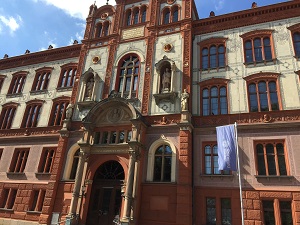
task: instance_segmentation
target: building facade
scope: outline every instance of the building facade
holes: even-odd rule
[[[149,1],[117,0],[116,6],[106,5],[98,8],[95,4],[90,6],[84,37],[81,44],[75,43],[70,46],[12,57],[5,57],[0,60],[0,224],[63,224],[110,225],[115,224],[156,225],[213,225],[242,224],[239,182],[237,171],[218,171],[216,127],[236,123],[237,127],[244,223],[251,225],[273,224],[280,225],[300,225],[300,155],[299,151],[300,129],[300,82],[300,1],[296,0],[262,7],[253,4],[248,10],[217,16],[212,11],[208,18],[199,19],[194,1],[181,0]]]

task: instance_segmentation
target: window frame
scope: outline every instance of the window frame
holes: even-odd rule
[[[137,25],[143,23],[145,23],[147,20],[147,11],[148,5],[143,4],[143,5],[138,6],[126,9],[125,14],[124,25],[125,27]],[[143,13],[143,12],[145,12],[145,18]],[[143,22],[143,18],[145,19]]]
[[[286,145],[286,141],[281,139],[280,140],[276,139],[272,140],[255,140],[253,144],[254,154],[255,154],[256,176],[261,176],[274,177],[272,176],[281,177],[290,176],[290,170],[288,157],[288,153]],[[273,145],[274,153],[274,159],[275,163],[276,175],[269,174],[268,161],[268,156],[269,156],[266,151],[266,147],[269,143]],[[286,174],[285,175],[281,175],[280,173],[280,169],[277,151],[276,145],[278,144],[282,144],[284,155],[283,153],[284,158]],[[263,150],[264,166],[265,174],[260,174],[259,167],[259,162],[258,158],[257,147],[259,144],[263,145]]]
[[[78,73],[77,68],[78,64],[76,63],[67,63],[69,64],[62,65],[61,68],[60,77],[58,82],[57,89],[72,88],[74,85],[77,74]]]
[[[149,149],[148,156],[147,173],[146,180],[147,182],[160,183],[172,183],[176,182],[176,166],[177,162],[176,155],[176,148],[172,142],[173,141],[171,141],[164,137],[159,138],[159,139],[152,143]],[[154,181],[154,166],[155,154],[156,150],[162,145],[167,145],[171,148],[172,152],[171,161],[172,165],[171,166],[171,180],[169,181]]]
[[[20,71],[13,74],[12,73],[12,78],[8,91],[7,95],[12,95],[17,94],[17,95],[22,93],[25,85],[27,76],[29,72],[25,71]]]
[[[181,9],[180,5],[174,4],[176,5],[164,7],[161,11],[161,17],[160,24],[163,25],[167,25],[173,23],[179,22],[181,17]],[[177,12],[177,19],[178,20],[174,21],[174,14],[176,10]],[[166,14],[169,13],[168,18],[166,18]]]
[[[9,173],[24,173],[24,171],[26,167],[30,150],[29,148],[15,148],[12,159],[10,165],[9,169]]]
[[[126,54],[126,55],[122,57],[119,61],[118,66],[116,79],[115,86],[115,90],[117,90],[121,95],[121,97],[125,97],[129,99],[134,99],[138,97],[139,85],[140,78],[141,72],[141,61],[140,57],[136,54]],[[127,85],[126,87],[127,82],[126,82],[129,77],[130,79],[130,84],[129,91],[126,91]],[[131,67],[132,69],[132,73],[131,74],[127,73],[127,70],[130,69]],[[137,67],[138,69],[138,73],[136,75],[135,71]],[[136,84],[136,88],[135,85],[135,78],[137,77]],[[130,66],[129,68],[130,63],[134,65],[132,67]],[[135,60],[131,60],[134,56]],[[122,71],[124,71],[124,74],[122,74]],[[135,64],[138,62],[137,66]],[[128,64],[124,66],[123,67],[124,64]]]
[[[213,78],[211,79],[199,82],[198,84],[200,87],[200,115],[202,116],[221,115],[225,115],[229,114],[229,108],[230,110],[229,102],[229,98],[228,94],[229,92],[228,88],[229,79],[219,78]],[[209,104],[209,111],[211,111],[210,109],[212,109],[211,94],[211,89],[215,87],[217,87],[218,91],[218,114],[212,114],[212,112],[211,112],[207,115],[204,115],[204,111],[203,106],[204,103],[203,92],[206,89],[210,90],[209,91],[209,95],[208,99]],[[222,113],[221,106],[221,100],[220,89],[223,87],[225,87],[226,93],[226,99],[227,109],[227,113]]]
[[[5,79],[7,76],[5,75],[0,75],[0,94],[2,90],[2,89]]]
[[[68,97],[58,97],[60,98],[53,99],[53,102],[50,116],[48,124],[48,126],[61,126],[63,125],[63,121],[66,117],[66,109],[68,105],[70,102],[70,98]],[[62,110],[62,106],[64,105],[63,110]],[[59,112],[62,111],[62,113],[61,115]]]
[[[262,63],[266,64],[268,62],[276,62],[275,47],[273,39],[273,34],[274,30],[264,29],[262,30],[257,30],[248,32],[240,36],[243,40],[244,63],[246,66],[249,65],[253,64],[254,66],[257,64]],[[255,60],[255,49],[254,40],[255,40],[260,38],[261,42],[261,54],[262,60],[259,61]],[[269,38],[270,44],[271,59],[266,59],[265,52],[264,38]],[[251,42],[251,48],[248,48],[248,50],[251,50],[252,60],[251,62],[247,62],[246,44],[247,40]]]
[[[299,33],[300,36],[300,23],[293,25],[289,27],[286,28],[289,29],[291,33],[291,38],[294,52],[294,56],[298,61],[300,58],[300,49],[299,47],[299,52],[296,52],[295,43],[294,35],[295,33]],[[300,43],[299,44],[300,46]]]
[[[248,103],[248,108],[250,113],[257,112],[281,111],[282,109],[281,90],[280,92],[279,78],[280,74],[278,73],[264,72],[259,72],[261,73],[251,75],[243,78],[246,82],[247,87]],[[259,82],[262,82],[263,80],[266,84],[267,90],[266,92],[268,103],[268,111],[261,111],[261,101],[260,99],[258,86]],[[277,99],[278,103],[278,110],[272,110],[272,105],[270,93],[275,93],[269,91],[269,85],[267,85],[271,82],[275,82],[276,86]],[[251,94],[249,88],[250,84],[255,84],[256,89],[256,93],[257,111],[251,111]]]
[[[41,113],[43,104],[46,101],[40,100],[32,100],[26,103],[26,107],[21,125],[22,128],[26,128],[37,127]]]
[[[2,106],[2,110],[0,116],[0,130],[7,129],[11,129],[11,126],[13,122],[16,113],[17,107],[20,105],[17,103],[9,102],[11,103],[7,103]],[[10,112],[7,111],[10,110]]]
[[[18,189],[14,188],[3,188],[2,191],[1,195],[3,203],[2,201],[1,205],[1,209],[11,210],[13,211],[14,209],[15,201],[18,194]]]
[[[94,37],[97,38],[107,37],[110,33],[110,22],[106,20],[105,21],[99,22],[96,24],[95,34]],[[101,30],[100,28],[101,26]]]
[[[275,224],[283,224],[282,221],[283,220],[282,215],[283,212],[287,212],[290,213],[292,222],[294,225],[294,218],[295,216],[292,209],[293,209],[293,200],[288,198],[279,198],[281,199],[275,198],[263,198],[265,199],[261,199],[262,219],[263,223],[266,219],[266,212],[272,212]],[[288,202],[290,205],[290,209],[282,209],[281,204],[283,202]],[[272,208],[268,208],[264,206],[264,202],[271,202],[272,204]]]
[[[49,85],[50,80],[53,68],[51,67],[45,67],[36,70],[36,74],[34,79],[32,87],[31,92],[36,92],[43,91],[47,90],[47,89]]]
[[[54,162],[55,155],[56,149],[56,147],[44,147],[42,151],[38,168],[38,173],[41,174],[49,174],[51,173]]]
[[[221,69],[227,69],[228,66],[227,62],[227,58],[226,43],[228,39],[229,38],[221,37],[219,38],[212,38],[206,39],[202,41],[197,43],[199,45],[200,53],[200,71],[208,71],[215,70],[219,71]],[[216,66],[215,68],[211,68],[210,65],[210,61],[211,57],[210,50],[214,45],[216,48],[216,55],[215,53],[216,59]],[[223,52],[224,58],[224,65],[222,66],[221,67],[219,62],[220,60],[220,54],[218,51],[218,50],[222,45],[224,48],[224,54]],[[207,64],[208,64],[207,68],[203,68],[204,63],[203,62],[203,50],[206,49],[207,49],[208,52],[207,57]]]
[[[78,167],[80,155],[80,149],[77,149],[74,153],[72,157],[73,157],[72,160],[71,168],[69,176],[69,180],[75,180]]]
[[[43,207],[46,194],[46,190],[44,189],[33,189],[31,192],[30,201],[29,212],[37,212],[41,213]]]

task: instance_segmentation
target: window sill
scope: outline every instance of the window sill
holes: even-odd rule
[[[244,65],[247,67],[264,66],[274,64],[276,64],[277,60],[277,58],[273,58],[275,59],[268,60],[258,61],[248,62],[244,62]]]
[[[209,179],[207,178],[213,179],[217,179],[221,180],[226,179],[226,180],[231,179],[233,179],[234,175],[233,177],[233,174],[202,174],[199,176],[203,179]]]
[[[255,175],[256,179],[259,180],[279,180],[277,181],[284,180],[292,180],[293,178],[293,176],[285,176],[269,175]]]
[[[33,214],[41,214],[43,212],[39,211],[32,211],[28,210],[30,211],[26,211],[26,213]]]
[[[14,212],[14,209],[0,208],[0,211],[13,212]]]
[[[9,93],[11,94],[7,94],[6,97],[8,98],[21,97],[22,95],[22,93]]]
[[[223,72],[227,71],[229,67],[227,65],[224,67],[210,68],[203,69],[199,69],[200,72],[203,73],[218,72]]]
[[[74,86],[69,86],[67,87],[59,87],[55,89],[59,92],[69,91],[72,91],[73,87]]]
[[[25,175],[25,173],[23,172],[6,172],[7,175],[11,175],[15,176],[20,175]]]
[[[176,184],[176,182],[168,181],[160,181],[162,182],[158,181],[146,181],[147,184],[153,184],[157,185],[164,184],[172,184],[172,185]]]
[[[47,90],[33,90],[35,91],[30,91],[30,95],[34,95],[45,94],[47,93]]]
[[[39,172],[35,173],[36,177],[39,178],[43,177],[44,178],[49,178],[51,175],[51,173],[48,173]]]

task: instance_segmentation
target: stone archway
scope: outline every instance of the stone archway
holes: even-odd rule
[[[124,180],[124,172],[123,168],[119,162],[115,161],[107,161],[100,166],[97,170],[94,176],[89,206],[87,217],[86,224],[91,225],[115,225],[114,221],[119,221],[121,206],[122,201],[121,190]]]

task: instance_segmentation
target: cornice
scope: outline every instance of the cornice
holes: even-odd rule
[[[268,22],[300,16],[300,1],[288,1],[290,2],[285,2],[277,4],[241,11],[227,14],[208,18],[197,20],[199,21],[194,21],[193,26],[193,30],[194,34],[202,34],[214,32],[223,30],[236,28],[246,26]]]
[[[245,33],[241,35],[240,36],[240,37],[245,39],[246,38],[251,38],[263,35],[270,35],[275,31],[271,29],[262,29],[260,30],[256,30]]]
[[[82,45],[83,44],[78,44],[74,45],[60,48],[47,50],[39,52],[32,53],[19,56],[16,56],[3,59],[0,60],[0,70],[19,67],[24,66],[41,63],[58,60],[76,57],[79,57],[80,52]]]
[[[298,23],[289,27],[286,28],[292,31],[296,31],[300,30],[300,23]]]
[[[280,75],[279,73],[265,72],[261,72],[259,73],[253,74],[243,78],[245,80],[248,82],[255,80],[262,79],[277,79]]]
[[[219,85],[225,85],[230,81],[229,79],[221,78],[214,78],[213,76],[213,78],[206,80],[204,80],[198,83],[200,86],[204,86]]]

